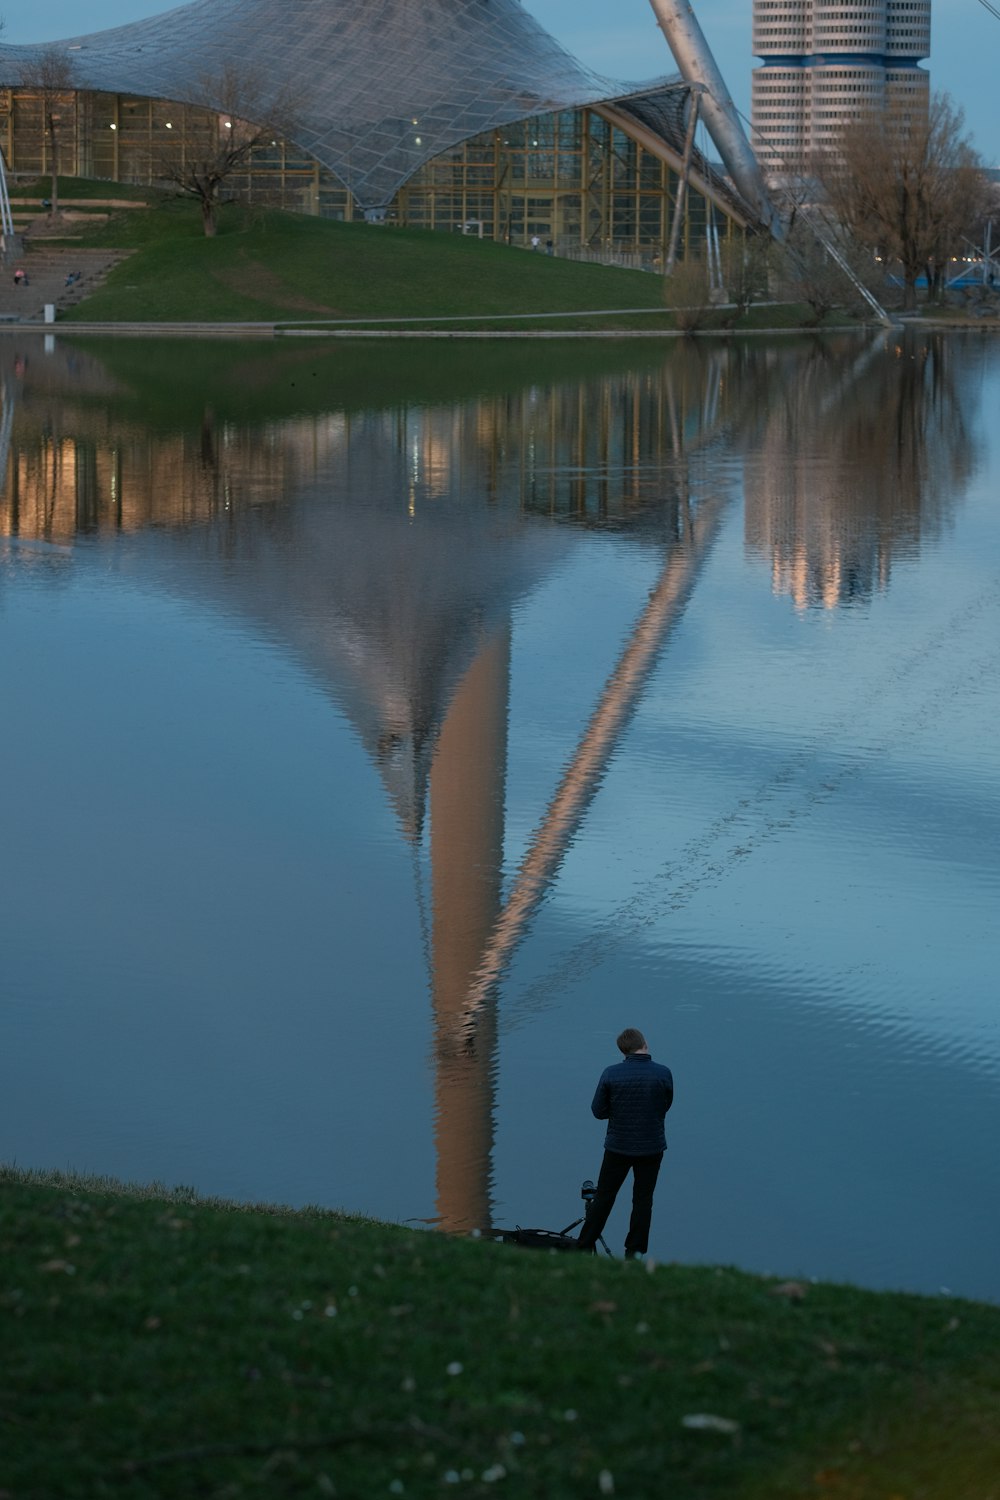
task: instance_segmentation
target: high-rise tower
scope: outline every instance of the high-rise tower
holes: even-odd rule
[[[839,132],[852,120],[882,110],[903,116],[927,111],[930,78],[918,63],[930,53],[930,0],[770,0],[753,0],[753,51],[764,63],[753,71],[752,116],[755,149],[768,174],[776,177],[806,170],[817,154],[835,147]]]

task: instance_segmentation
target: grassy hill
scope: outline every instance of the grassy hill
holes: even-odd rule
[[[609,308],[663,308],[660,279],[641,273],[581,265],[462,236],[363,224],[345,224],[277,211],[255,212],[233,204],[222,209],[218,236],[206,240],[195,204],[169,199],[152,203],[147,210],[116,213],[109,222],[88,232],[82,244],[133,248],[135,252],[102,289],[71,315],[75,318],[156,321],[276,321],[354,318],[431,317],[466,314],[477,318],[515,313],[570,312]]]
[[[315,323],[332,320],[465,319],[466,326],[511,331],[510,319],[544,319],[519,326],[581,331],[609,327],[624,330],[672,330],[673,318],[665,309],[663,278],[647,273],[579,263],[456,234],[362,224],[344,224],[279,211],[224,205],[216,238],[205,238],[194,202],[146,192],[147,208],[115,211],[107,222],[75,226],[74,244],[132,249],[133,253],[94,295],[64,315],[66,321]],[[119,194],[118,186],[61,180],[62,196],[79,200]],[[766,326],[800,324],[802,309],[761,310]],[[730,315],[715,313],[715,326],[725,326]]]
[[[564,1500],[612,1495],[638,1500],[990,1500],[1000,1473],[1000,1308],[936,1297],[924,1298],[762,1278],[727,1269],[653,1265],[526,1251],[307,1210],[299,1212],[200,1201],[190,1190],[136,1189],[0,1169],[0,1252],[3,1258],[0,1489],[14,1500],[93,1500],[97,1497],[288,1496],[517,1496],[519,1500]]]

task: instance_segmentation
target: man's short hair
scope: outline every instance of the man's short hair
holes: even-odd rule
[[[633,1054],[645,1048],[647,1044],[642,1032],[636,1028],[630,1027],[622,1031],[617,1040],[617,1047],[626,1056]]]

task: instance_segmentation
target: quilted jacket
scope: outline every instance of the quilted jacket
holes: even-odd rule
[[[601,1076],[591,1107],[595,1118],[609,1122],[604,1145],[606,1150],[621,1154],[638,1156],[658,1154],[666,1148],[663,1118],[673,1102],[673,1080],[670,1068],[653,1061],[649,1054],[634,1054],[605,1069]]]

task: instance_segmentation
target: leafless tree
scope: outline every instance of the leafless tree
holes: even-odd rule
[[[783,288],[793,300],[806,304],[810,311],[810,326],[819,326],[829,312],[844,303],[847,281],[842,271],[806,224],[800,220],[788,234],[783,259]]]
[[[200,203],[205,236],[214,236],[217,231],[217,210],[224,185],[233,176],[245,170],[256,150],[292,133],[297,112],[288,93],[276,94],[255,71],[228,64],[220,73],[201,78],[195,100],[213,116],[209,132],[198,138],[179,139],[161,153],[156,165],[161,176]]]
[[[770,241],[766,235],[749,235],[745,237],[734,237],[723,246],[721,258],[722,273],[726,293],[733,306],[736,320],[744,317],[752,304],[767,295],[770,264]]]
[[[44,131],[49,141],[49,162],[51,181],[49,213],[54,218],[59,214],[59,200],[58,195],[60,107],[66,103],[66,96],[74,91],[74,71],[72,61],[65,51],[56,44],[41,49],[22,65],[19,79],[21,86],[36,93],[40,99]]]
[[[677,262],[664,281],[664,298],[666,306],[673,314],[676,328],[686,334],[693,334],[707,322],[712,308],[711,281],[707,261],[702,257],[691,254]]]
[[[986,184],[979,160],[963,132],[964,114],[945,94],[935,93],[926,114],[916,118],[898,111],[873,115],[848,124],[840,137],[839,149],[821,157],[814,165],[836,215],[858,242],[900,266],[904,286],[903,304],[906,311],[916,307],[916,284],[922,273],[928,276],[929,295],[941,279],[946,262],[975,218]]]

